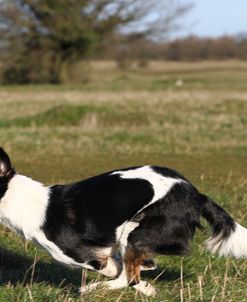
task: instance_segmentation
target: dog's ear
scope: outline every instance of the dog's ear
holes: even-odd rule
[[[0,177],[4,177],[8,176],[8,175],[12,169],[11,163],[10,159],[8,155],[4,150],[4,149],[0,147]]]

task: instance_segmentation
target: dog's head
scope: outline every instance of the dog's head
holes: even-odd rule
[[[12,166],[10,159],[8,155],[4,150],[4,149],[0,147],[0,200],[4,195],[6,191],[8,188],[8,184],[12,177],[15,175],[15,171],[13,167]]]

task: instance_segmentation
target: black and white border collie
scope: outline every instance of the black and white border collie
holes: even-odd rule
[[[9,157],[4,150],[0,147],[0,219],[2,223],[11,229],[23,235],[26,239],[34,241],[44,248],[58,261],[65,264],[93,270],[115,279],[105,282],[98,282],[80,289],[83,293],[102,285],[109,289],[118,289],[130,286],[149,296],[155,296],[155,290],[152,285],[140,279],[140,271],[151,264],[151,269],[154,264],[148,257],[155,255],[186,255],[189,251],[189,242],[193,237],[196,227],[200,228],[200,216],[205,217],[212,229],[212,235],[207,241],[208,249],[221,255],[239,258],[247,256],[247,230],[234,221],[224,210],[205,195],[200,193],[186,178],[176,171],[167,168],[154,166],[142,166],[116,170],[74,183],[66,185],[56,185],[47,187],[40,183],[17,173],[12,166]],[[116,252],[121,254],[121,261],[116,261]]]

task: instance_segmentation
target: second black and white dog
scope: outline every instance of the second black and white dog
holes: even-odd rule
[[[179,173],[168,168],[153,166],[145,166],[116,170],[68,185],[56,185],[47,187],[31,178],[16,173],[6,152],[0,147],[0,219],[3,224],[23,235],[26,239],[35,241],[52,255],[58,261],[68,265],[76,266],[93,270],[115,279],[105,282],[96,283],[80,289],[87,292],[102,284],[109,289],[118,289],[131,286],[149,296],[156,294],[152,285],[140,279],[140,270],[148,263],[147,258],[151,255],[184,255],[189,253],[189,242],[193,237],[196,228],[200,228],[200,216],[205,217],[212,229],[211,237],[207,241],[208,249],[221,255],[239,258],[247,256],[247,230],[234,221],[229,214],[205,195],[200,193],[188,180]],[[122,258],[121,265],[115,260],[115,255],[118,250]]]

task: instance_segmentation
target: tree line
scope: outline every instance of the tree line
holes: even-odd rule
[[[121,66],[121,60],[138,60],[144,64],[150,60],[186,61],[213,60],[228,60],[232,59],[247,60],[247,35],[241,34],[243,35],[231,36],[224,36],[215,38],[191,36],[164,42],[154,41],[142,38],[137,41],[133,41],[129,40],[128,43],[116,45],[107,51],[97,55],[95,58],[99,58],[116,59]]]
[[[156,51],[154,46],[154,50],[153,57],[158,58],[169,60],[184,61],[211,60],[221,60],[234,59],[247,60],[247,35],[240,35],[238,36],[224,36],[216,38],[202,38],[194,36],[190,36],[182,39],[177,39],[173,41],[167,43],[163,45],[157,45]]]

